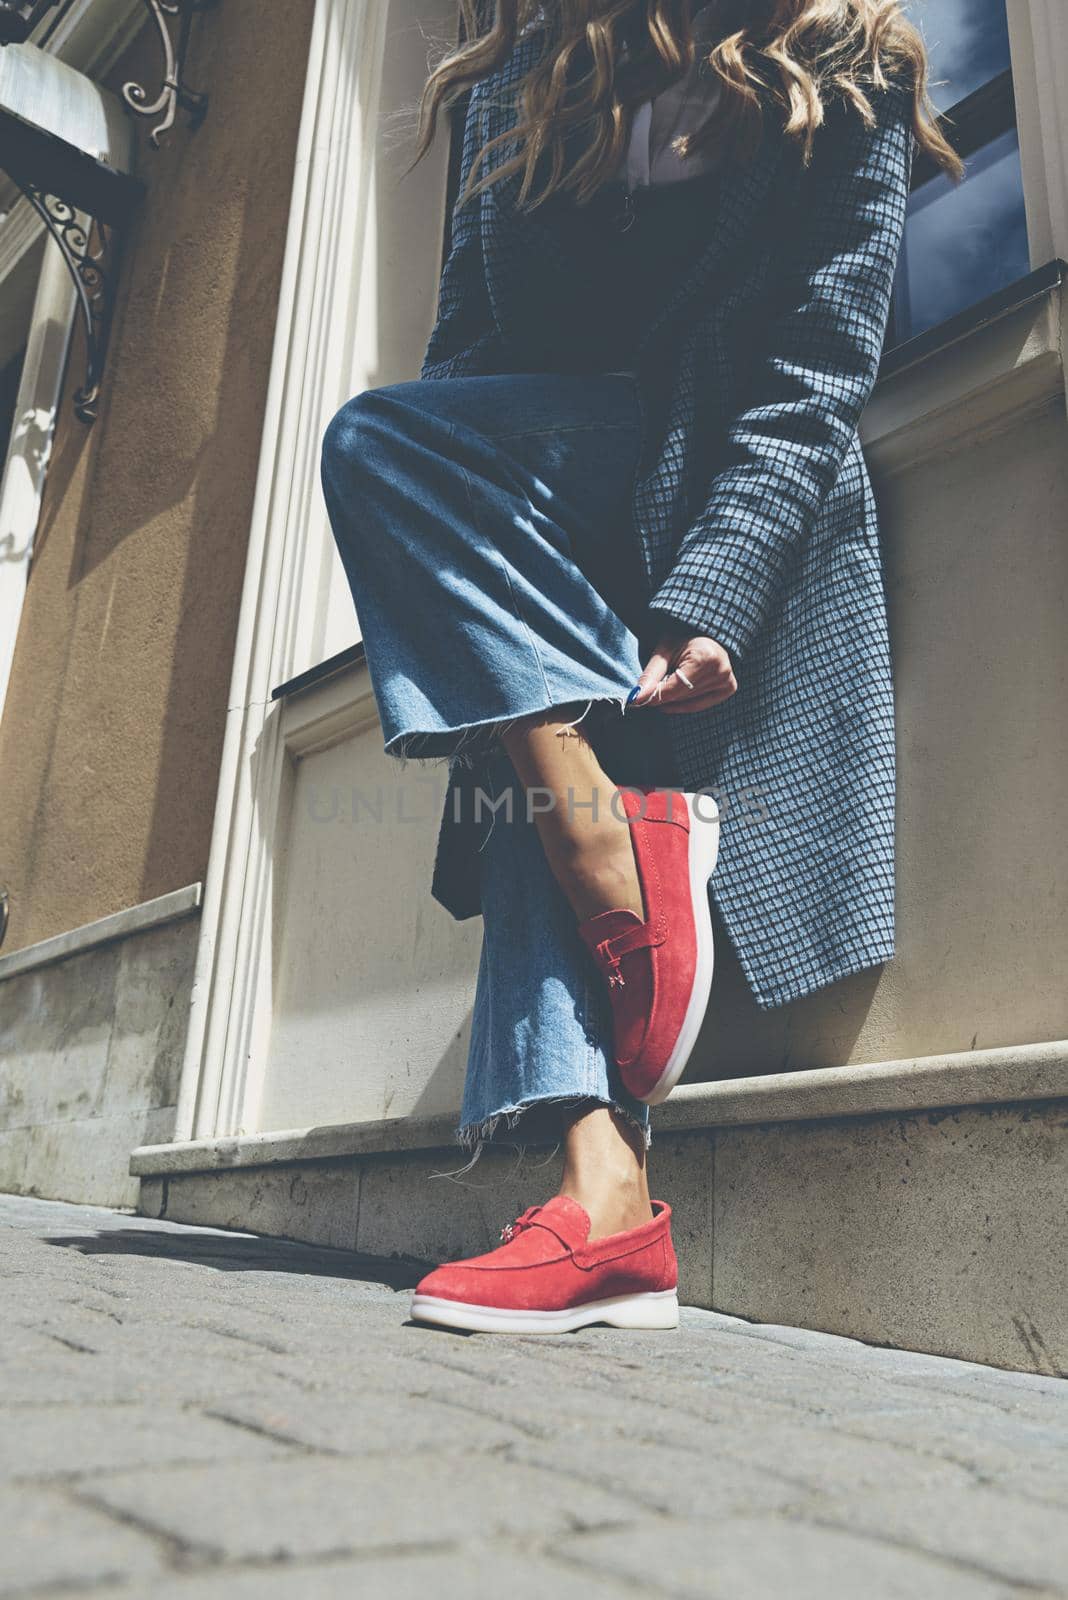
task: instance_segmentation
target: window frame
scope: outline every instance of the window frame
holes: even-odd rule
[[[1011,27],[1009,37],[1010,64],[938,114],[936,121],[940,131],[962,161],[967,162],[1003,135],[1020,130],[1014,73],[1015,65]],[[895,283],[883,353],[884,362],[896,351],[920,338],[927,339],[941,329],[971,315],[977,307],[1011,289],[1011,284],[1001,285],[989,294],[958,308],[951,316],[928,328],[913,332],[906,328],[900,304],[900,285]],[[910,199],[941,174],[942,169],[926,151],[917,149],[913,163],[910,187]],[[1026,211],[1027,195],[1021,164],[1021,195]],[[907,241],[909,219],[905,224]]]
[[[1009,66],[939,115],[937,122],[944,136],[962,159],[966,161],[993,140],[1017,127],[1017,113],[1013,69]],[[913,192],[938,174],[941,169],[925,151],[919,150],[914,161],[911,187]]]

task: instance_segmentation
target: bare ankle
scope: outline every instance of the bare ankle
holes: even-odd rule
[[[653,1216],[651,1201],[645,1186],[620,1186],[609,1189],[599,1185],[591,1189],[565,1180],[558,1192],[576,1201],[589,1215],[591,1224],[589,1237],[591,1241],[614,1233],[628,1231],[651,1221]]]
[[[591,1218],[590,1240],[637,1227],[653,1219],[647,1179],[644,1132],[616,1108],[603,1106],[578,1108],[566,1135],[564,1172],[559,1192],[581,1204]]]
[[[607,824],[558,833],[543,839],[550,866],[580,920],[610,909],[629,909],[644,918],[644,906],[630,834],[625,823],[617,827]]]

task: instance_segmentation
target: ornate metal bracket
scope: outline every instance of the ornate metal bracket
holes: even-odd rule
[[[0,105],[0,164],[37,211],[63,256],[75,288],[85,332],[87,369],[84,384],[74,393],[74,413],[88,424],[97,418],[103,372],[113,317],[121,246],[145,187],[134,174],[133,126],[121,114],[121,104],[111,92],[77,74],[72,85],[70,72],[26,37],[43,15],[64,0],[0,0],[0,81],[4,90]],[[150,103],[142,85],[125,83],[122,101],[138,115],[161,118],[149,135],[155,148],[174,123],[179,106],[188,113],[194,128],[205,118],[209,98],[186,87],[184,73],[192,21],[198,13],[215,8],[220,0],[143,0],[159,31],[164,60],[163,83],[158,97]],[[177,43],[172,42],[171,23],[177,21]]]
[[[163,113],[162,120],[150,133],[151,141],[158,149],[162,135],[173,126],[178,106],[190,114],[190,127],[195,129],[203,121],[208,105],[208,95],[191,90],[184,82],[185,64],[192,21],[195,14],[217,7],[219,0],[144,0],[158,29],[164,58],[162,87],[156,99],[150,102],[143,86],[132,82],[125,83],[122,92],[126,103],[139,115],[150,117]],[[169,19],[178,18],[177,46],[172,41]]]
[[[91,423],[97,418],[102,375],[112,323],[122,230],[90,218],[84,227],[77,212],[66,201],[43,192],[29,182],[16,180],[20,189],[41,217],[63,255],[76,290],[84,327],[87,353],[85,384],[75,391],[73,402],[75,413],[82,422]]]

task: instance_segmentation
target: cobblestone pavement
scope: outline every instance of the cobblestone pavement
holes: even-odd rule
[[[410,1267],[249,1236],[141,1219],[105,1210],[0,1196],[2,1294],[0,1592],[9,1596],[82,1594],[178,1600],[462,1596],[470,1600],[600,1600],[641,1594],[740,1600],[976,1600],[1068,1594],[1068,1383],[869,1347],[852,1341],[688,1310],[678,1333],[638,1334],[593,1329],[569,1336],[486,1337],[443,1333],[406,1323]]]

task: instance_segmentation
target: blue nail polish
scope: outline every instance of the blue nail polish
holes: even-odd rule
[[[641,691],[641,685],[637,684],[630,692],[625,703],[626,705],[630,705],[636,697]]]

